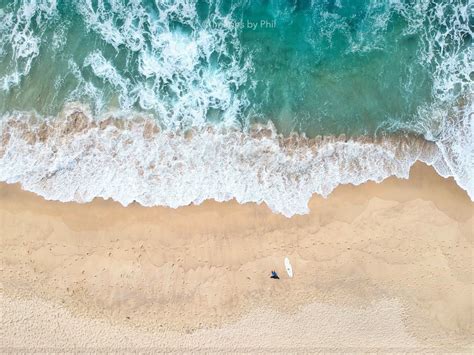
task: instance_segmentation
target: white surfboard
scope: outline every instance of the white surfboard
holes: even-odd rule
[[[293,276],[293,272],[292,267],[288,258],[289,257],[285,257],[284,263],[285,265],[285,267],[289,277],[292,278]]]

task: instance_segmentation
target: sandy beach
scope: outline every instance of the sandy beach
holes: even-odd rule
[[[1,351],[117,351],[121,350],[238,352],[349,351],[469,352],[473,345],[473,203],[453,180],[440,177],[429,166],[416,164],[408,180],[390,178],[379,184],[367,183],[360,186],[340,186],[326,199],[314,195],[310,203],[311,214],[289,218],[272,213],[265,205],[207,202],[200,205],[175,209],[134,205],[123,207],[116,202],[97,199],[87,204],[47,201],[14,185],[0,184],[1,286]],[[289,279],[284,268],[284,257],[290,258],[295,276]],[[269,279],[271,269],[279,272],[280,280]]]

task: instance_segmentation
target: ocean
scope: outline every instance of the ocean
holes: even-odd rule
[[[182,206],[207,200],[266,203],[273,211],[289,216],[308,213],[308,202],[313,193],[328,196],[338,185],[380,181],[390,176],[408,178],[410,167],[418,160],[433,166],[441,176],[451,177],[474,199],[474,4],[466,0],[385,0],[228,0],[0,0],[0,182],[21,183],[23,188],[52,200],[86,202],[98,197],[115,200],[125,205],[136,202],[146,206]]]

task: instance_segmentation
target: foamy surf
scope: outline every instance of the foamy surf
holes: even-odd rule
[[[450,166],[444,159],[444,154],[435,143],[411,136],[394,136],[377,139],[334,137],[322,137],[311,139],[296,134],[286,138],[277,133],[272,125],[256,125],[246,131],[231,127],[211,126],[183,131],[161,130],[151,118],[120,119],[111,117],[95,121],[80,111],[72,110],[61,118],[37,119],[18,114],[1,121],[2,142],[0,150],[0,180],[9,183],[20,183],[24,189],[37,193],[47,199],[62,201],[88,202],[97,197],[116,200],[125,206],[135,201],[144,206],[168,206],[174,208],[191,204],[198,204],[208,199],[223,201],[234,199],[241,203],[251,202],[266,203],[274,212],[289,216],[308,213],[308,201],[314,193],[327,197],[339,184],[359,184],[369,181],[379,182],[390,176],[408,178],[411,166],[418,160],[433,166],[444,176],[454,176]]]

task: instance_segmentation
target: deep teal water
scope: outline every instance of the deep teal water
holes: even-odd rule
[[[336,6],[334,1],[314,3],[301,1],[296,8],[253,5],[246,13],[245,17],[257,22],[259,18],[270,19],[276,22],[275,28],[267,28],[265,24],[256,30],[248,29],[243,33],[243,43],[254,54],[257,84],[254,102],[262,102],[262,110],[266,116],[274,119],[283,130],[295,129],[313,134],[332,134],[337,133],[358,134],[371,133],[388,121],[398,121],[409,122],[416,119],[417,108],[431,103],[432,77],[431,69],[420,63],[417,53],[421,45],[420,34],[404,34],[409,24],[402,17],[391,11],[388,5],[372,5],[366,1],[348,1]],[[281,11],[289,15],[280,16]]]
[[[143,111],[154,115],[165,127],[180,127],[221,121],[246,127],[250,122],[271,120],[281,132],[299,131],[311,135],[349,134],[356,135],[406,130],[417,126],[420,110],[432,106],[440,89],[454,102],[467,93],[467,76],[452,75],[449,88],[440,86],[436,76],[447,76],[440,66],[444,55],[455,53],[466,56],[473,39],[463,28],[471,28],[472,8],[467,8],[467,1],[399,1],[328,0],[183,1],[13,1],[1,0],[0,5],[0,107],[1,113],[33,110],[43,115],[56,115],[69,101],[78,101],[89,105],[97,115],[112,109]],[[470,12],[470,17],[463,17],[455,12],[459,10]],[[458,74],[466,69],[460,59]]]

